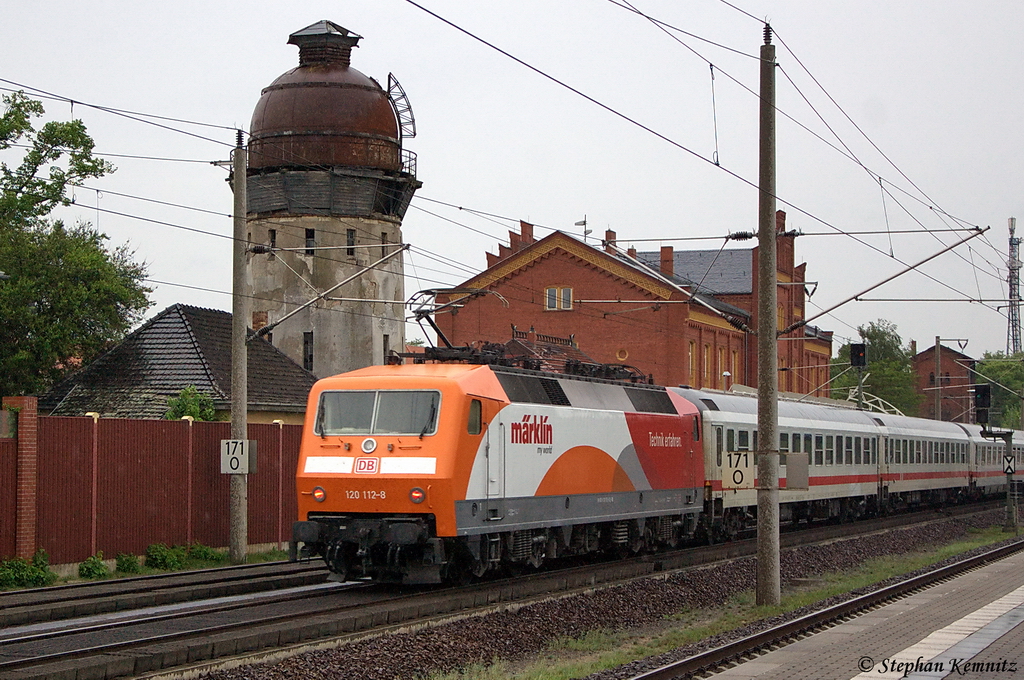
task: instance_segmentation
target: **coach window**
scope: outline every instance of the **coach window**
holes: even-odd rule
[[[732,429],[728,429],[726,432],[726,451],[731,452],[736,451],[735,442],[735,431]]]
[[[859,437],[854,437],[854,464],[858,465],[862,463],[862,439]]]
[[[877,466],[878,462],[878,440],[874,438],[870,440],[871,454],[871,463]]]
[[[780,433],[780,439],[779,450],[780,454],[779,465],[781,466],[786,465],[787,455],[789,448],[789,433]]]
[[[910,452],[913,441],[903,440],[903,463],[908,464],[912,463],[912,460]]]
[[[824,438],[822,435],[815,435],[814,440],[814,451],[815,465],[820,466],[824,464],[824,458],[823,454],[824,450],[823,446]]]
[[[922,463],[922,441],[915,441],[915,460],[918,465]]]
[[[721,468],[723,455],[723,428],[719,427],[715,428],[716,436],[716,465]],[[732,432],[730,429],[729,431],[730,435]]]
[[[932,464],[934,461],[934,441],[926,441],[925,444],[925,464]]]
[[[803,434],[803,452],[808,454],[808,458],[809,464],[812,464],[811,458],[812,448],[812,442],[813,438],[811,434]]]
[[[742,451],[746,451],[750,450],[749,443],[749,432],[745,430],[738,430],[738,445],[737,450]]]
[[[854,463],[853,454],[853,438],[848,436],[849,437],[845,437],[845,462],[847,465],[851,465]]]
[[[482,402],[476,398],[471,401],[470,407],[468,425],[468,434],[477,435],[482,432]]]
[[[834,439],[833,435],[827,435],[825,438],[825,459],[824,461],[825,465],[834,465]]]

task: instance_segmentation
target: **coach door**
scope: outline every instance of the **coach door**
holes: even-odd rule
[[[877,462],[878,467],[877,472],[878,488],[878,492],[877,496],[880,514],[884,514],[884,510],[888,505],[888,476],[891,453],[890,448],[891,440],[885,436],[881,436],[876,439],[876,446],[878,447]]]
[[[486,519],[492,521],[504,519],[505,473],[506,426],[500,414],[496,419],[497,428],[492,427],[488,429],[486,449],[486,470],[487,474],[486,489]]]

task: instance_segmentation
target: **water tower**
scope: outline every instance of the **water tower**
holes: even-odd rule
[[[250,257],[254,329],[277,323],[268,339],[290,357],[320,377],[381,363],[390,350],[404,351],[403,265],[400,253],[368,271],[362,270],[391,253],[403,242],[401,222],[417,187],[414,155],[402,148],[403,138],[415,135],[415,124],[404,91],[390,74],[387,91],[374,79],[350,67],[351,52],[361,37],[330,21],[321,21],[292,34],[287,42],[299,47],[299,66],[285,73],[264,89],[252,117],[248,150],[247,220],[250,242],[271,247],[272,251]],[[350,277],[355,277],[319,302],[281,322],[283,317]]]

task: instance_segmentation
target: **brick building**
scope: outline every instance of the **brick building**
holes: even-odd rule
[[[522,221],[519,233],[510,232],[510,246],[499,245],[498,255],[487,253],[487,268],[458,287],[486,289],[498,295],[439,297],[439,302],[462,299],[455,313],[438,315],[435,322],[453,344],[466,345],[483,340],[503,342],[510,337],[510,325],[553,336],[574,337],[577,346],[599,362],[632,365],[664,385],[686,384],[701,388],[728,389],[733,383],[756,386],[756,337],[748,330],[756,327],[757,249],[676,252],[669,245],[654,253],[623,252],[616,247],[616,232],[608,231],[602,248],[597,248],[557,231],[537,241],[531,225]],[[780,388],[784,390],[827,396],[828,365],[831,354],[831,333],[805,326],[779,339]],[[794,234],[785,230],[785,212],[779,211],[777,218],[778,238],[779,328],[804,318],[805,265],[794,266]]]
[[[971,388],[974,381],[974,371],[976,360],[954,349],[944,346],[939,350],[939,369],[936,375],[936,347],[932,346],[913,356],[913,369],[916,376],[916,390],[923,398],[920,405],[918,415],[923,418],[939,419],[944,421],[968,423],[973,422],[973,395]],[[936,415],[936,392],[941,403],[940,416]]]

